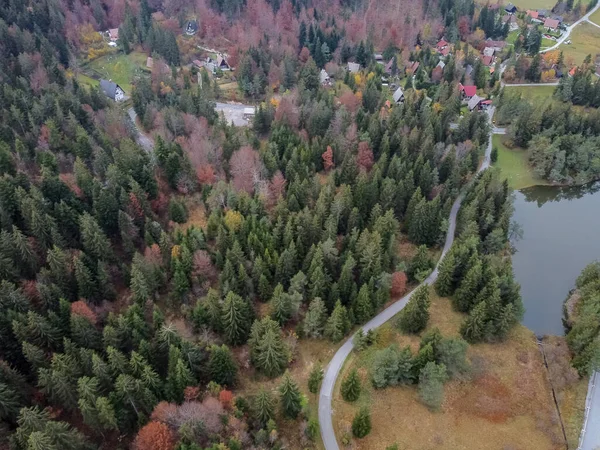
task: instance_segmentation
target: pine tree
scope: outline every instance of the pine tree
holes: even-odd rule
[[[430,292],[428,285],[425,284],[418,287],[412,294],[408,303],[401,313],[398,322],[399,327],[406,333],[417,333],[423,330],[426,326],[429,319]]]
[[[230,350],[226,345],[217,346],[213,345],[211,348],[208,364],[208,368],[211,380],[221,385],[230,387],[235,385],[238,369]]]
[[[169,350],[169,361],[165,389],[171,401],[179,403],[184,399],[184,389],[188,386],[194,385],[195,381],[193,375],[188,366],[181,357],[181,350],[172,344]]]
[[[81,298],[90,299],[94,299],[96,296],[96,284],[92,274],[90,270],[84,263],[80,257],[75,257],[74,259],[75,277],[77,282],[78,290],[78,296]]]
[[[321,383],[323,379],[324,375],[323,369],[319,363],[316,363],[313,367],[309,375],[308,384],[309,392],[316,394],[318,391]]]
[[[369,410],[365,407],[361,407],[357,414],[355,416],[352,422],[352,431],[353,435],[357,438],[363,438],[369,434],[371,430],[371,419]]]
[[[421,400],[425,405],[434,410],[439,409],[443,400],[444,391],[443,390],[445,382],[447,378],[446,367],[442,364],[437,364],[434,362],[428,362],[421,371],[419,378],[419,396]]]
[[[266,375],[270,377],[274,377],[282,373],[287,365],[288,361],[288,351],[281,337],[281,332],[268,329],[260,339],[254,351],[255,355],[254,361],[257,368]]]
[[[263,427],[271,420],[275,418],[275,401],[271,393],[263,389],[261,389],[254,399],[253,404],[253,414],[255,418],[259,423]]]
[[[233,345],[239,345],[243,343],[247,340],[250,327],[251,316],[250,311],[250,307],[247,302],[243,300],[240,296],[232,292],[229,292],[222,306],[222,324],[225,335],[228,342]]]
[[[339,342],[350,329],[350,323],[346,309],[339,300],[338,300],[334,309],[325,326],[325,335],[334,342]]]
[[[324,302],[318,296],[311,301],[303,322],[303,330],[306,336],[313,338],[318,338],[322,336],[327,318],[327,311]]]
[[[348,402],[353,402],[359,399],[361,389],[361,384],[359,376],[357,370],[354,368],[342,382],[341,389],[342,398]]]
[[[372,317],[373,313],[373,305],[370,297],[371,295],[368,284],[363,284],[359,292],[355,302],[354,308],[354,314],[356,323],[364,323]]]
[[[302,395],[295,381],[290,376],[289,372],[286,372],[279,387],[280,399],[282,410],[285,416],[292,419],[296,419],[302,408]]]
[[[473,308],[469,314],[469,315],[461,327],[461,334],[466,341],[473,343],[478,342],[484,339],[485,335],[486,322],[487,316],[486,312],[487,308],[487,303],[483,301]]]
[[[482,275],[482,267],[481,263],[478,259],[477,261],[466,274],[455,293],[453,300],[454,305],[459,312],[467,312],[471,309],[481,287]]]
[[[84,213],[81,217],[80,222],[81,236],[84,249],[89,255],[99,260],[111,260],[112,255],[110,242],[94,218],[88,213]]]
[[[292,313],[291,297],[284,292],[283,286],[280,282],[275,288],[271,300],[271,316],[281,325],[285,324],[291,317]]]
[[[442,297],[447,297],[452,295],[454,290],[454,275],[456,264],[454,253],[450,250],[442,260],[439,266],[439,270],[437,279],[435,283],[435,289],[438,295]]]

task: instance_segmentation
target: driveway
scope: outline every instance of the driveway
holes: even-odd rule
[[[335,354],[326,369],[319,396],[319,402],[318,415],[323,443],[326,450],[339,450],[333,426],[332,416],[333,412],[332,405],[332,398],[336,380],[345,361],[353,349],[353,336],[350,336]],[[463,199],[463,193],[454,201],[449,218],[449,225],[446,239],[440,259],[434,270],[422,284],[430,285],[434,283],[438,275],[438,266],[454,242],[457,215]],[[402,310],[410,300],[414,290],[381,312],[362,327],[365,332],[377,328],[389,320]],[[483,162],[477,173],[481,172],[489,168],[492,148],[492,133],[490,135]],[[490,123],[496,108],[492,107],[487,112]]]
[[[219,115],[222,113],[228,123],[232,123],[236,126],[248,126],[249,122],[244,117],[244,108],[255,108],[255,105],[249,105],[234,103],[224,103],[216,102],[216,110]]]

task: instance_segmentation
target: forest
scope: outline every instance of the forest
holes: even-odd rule
[[[327,340],[333,346],[432,273],[447,233],[449,210],[459,194],[466,192],[458,223],[459,240],[442,263],[436,290],[467,316],[460,334],[470,343],[502,341],[523,311],[507,251],[512,209],[509,188],[492,171],[475,177],[490,131],[487,113],[476,110],[461,114],[460,71],[453,63],[435,85],[422,71],[414,76],[421,89],[408,89],[403,103],[393,103],[373,55],[375,46],[388,46],[388,55],[419,41],[437,40],[439,27],[448,26],[459,34],[474,2],[407,2],[392,14],[386,2],[344,1],[310,6],[305,2],[198,1],[198,14],[213,25],[200,27],[206,39],[222,34],[246,42],[229,51],[241,93],[260,102],[251,128],[235,128],[214,110],[220,87],[207,73],[184,65],[184,45],[177,29],[186,19],[183,1],[93,2],[42,0],[29,7],[16,1],[0,5],[0,296],[0,447],[21,450],[114,448],[199,450],[285,447],[279,428],[296,420],[301,445],[310,447],[319,436],[318,423],[297,380],[290,375],[300,340]],[[513,123],[518,144],[534,150],[553,138],[563,166],[541,154],[535,165],[549,177],[592,179],[600,170],[593,148],[597,125],[596,112],[570,116],[568,106],[540,109],[501,95],[499,111],[519,118]],[[129,103],[155,142],[151,151],[137,144],[138,132],[123,107],[106,98],[99,88],[78,82],[83,34],[92,30],[119,27],[119,52],[143,51],[157,59],[152,70],[135,78]],[[455,345],[430,336],[428,355],[410,373],[410,380],[440,380],[435,354]],[[357,60],[364,72],[342,75],[332,90],[321,86],[320,69]],[[426,323],[428,302],[413,302],[398,325],[414,333]],[[249,372],[257,379],[277,379],[276,389],[240,394]],[[317,392],[323,371],[316,367],[309,380],[309,392]],[[435,66],[431,53],[419,56],[423,66]],[[385,33],[401,15],[404,26]],[[504,33],[481,19],[493,35]],[[159,23],[156,12],[170,17]],[[283,88],[272,97],[274,84]]]

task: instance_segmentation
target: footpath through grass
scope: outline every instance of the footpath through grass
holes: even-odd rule
[[[536,177],[533,173],[529,164],[527,153],[524,149],[510,149],[503,144],[504,135],[494,135],[492,139],[493,146],[498,147],[498,159],[494,166],[501,168],[501,175],[507,179],[511,188],[517,190],[536,185],[545,185],[549,184],[546,180]]]

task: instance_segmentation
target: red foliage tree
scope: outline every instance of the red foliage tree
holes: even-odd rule
[[[260,167],[259,154],[249,146],[243,146],[232,155],[230,162],[230,172],[232,176],[232,180],[234,187],[238,190],[246,191],[247,193],[252,194],[256,185],[260,178]]]
[[[230,409],[232,405],[233,398],[233,394],[231,391],[227,390],[222,390],[219,394],[219,400],[225,409]]]
[[[173,433],[166,424],[153,421],[141,428],[137,435],[133,444],[134,450],[172,450],[175,445],[175,438]]]
[[[193,258],[193,262],[192,275],[196,277],[201,277],[212,282],[216,280],[217,272],[213,264],[209,254],[204,250],[198,250],[194,252]]]
[[[398,271],[400,272],[394,272],[392,276],[391,287],[391,296],[396,297],[400,296],[404,294],[406,290],[407,281],[407,277],[404,272]]]
[[[300,53],[299,58],[300,61],[303,65],[307,61],[310,55],[310,52],[308,48],[307,47],[303,47]]]
[[[270,205],[276,204],[279,198],[284,195],[285,191],[285,186],[287,182],[283,175],[280,171],[277,171],[272,178],[269,184],[269,201]]]
[[[351,91],[348,90],[342,94],[339,98],[340,103],[345,106],[349,113],[355,113],[361,105],[362,101],[360,97],[356,95]]]
[[[327,146],[326,150],[322,155],[323,162],[324,168],[327,171],[334,167],[333,156],[333,151],[331,147],[332,146]]]
[[[361,169],[367,172],[371,169],[374,163],[374,158],[373,153],[369,146],[368,142],[364,141],[360,141],[358,146],[358,150],[357,163]]]
[[[205,184],[212,185],[215,181],[215,174],[214,169],[211,164],[206,164],[199,167],[196,172],[197,174],[198,180],[201,184]]]
[[[83,300],[79,300],[71,304],[71,314],[78,315],[87,319],[93,324],[96,324],[97,320],[97,316],[96,315]]]
[[[184,398],[186,402],[193,401],[198,399],[200,395],[200,388],[196,386],[189,386],[184,389]]]

